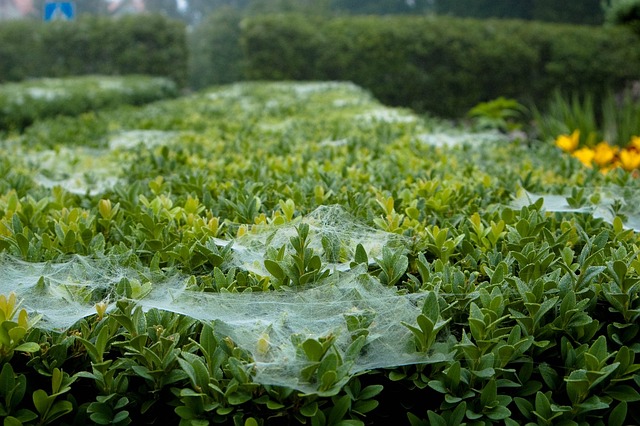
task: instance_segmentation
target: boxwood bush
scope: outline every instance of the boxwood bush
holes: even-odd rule
[[[153,101],[176,96],[178,92],[175,82],[166,78],[142,76],[115,77],[97,76],[83,76],[79,77],[38,79],[14,83],[0,84],[0,130],[20,130],[37,120],[58,115],[77,115],[85,112],[125,105],[139,105]]]
[[[0,82],[42,77],[63,77],[72,75],[99,74],[107,75],[144,74],[168,77],[180,85],[185,85],[187,61],[185,25],[178,21],[170,20],[160,15],[146,15],[124,16],[117,19],[87,15],[83,15],[74,21],[43,22],[39,21],[0,21]]]
[[[402,105],[447,116],[460,115],[479,102],[503,96],[540,104],[553,89],[560,87],[568,91],[590,91],[597,95],[607,88],[617,89],[629,81],[639,78],[640,53],[637,48],[638,38],[627,28],[577,26],[520,21],[459,19],[447,17],[350,17],[323,19],[286,15],[247,18],[242,24],[241,38],[246,79],[349,80],[365,87],[385,103]]]
[[[350,425],[401,423],[415,425],[638,425],[640,327],[639,182],[635,175],[616,168],[605,174],[582,165],[550,143],[528,143],[493,133],[468,134],[404,110],[384,107],[355,85],[332,83],[244,83],[144,106],[39,122],[0,144],[0,413],[8,424],[206,424],[265,425],[277,424]]]

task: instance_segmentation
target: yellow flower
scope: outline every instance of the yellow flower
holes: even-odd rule
[[[572,152],[578,147],[580,138],[580,131],[576,129],[571,135],[562,135],[558,136],[554,144],[563,150],[563,151],[568,152]]]
[[[638,150],[640,150],[640,136],[632,136],[631,140],[628,147],[630,148],[634,148]]]
[[[595,154],[594,150],[590,148],[586,147],[580,149],[573,152],[572,155],[580,161],[587,167],[591,167]]]
[[[603,141],[596,145],[594,152],[594,156],[593,160],[598,166],[602,167],[607,165],[611,163],[614,159],[617,153],[617,148],[611,146],[607,142]]]
[[[624,170],[629,171],[636,169],[640,167],[640,153],[636,150],[624,149],[620,152],[619,157],[621,165]]]

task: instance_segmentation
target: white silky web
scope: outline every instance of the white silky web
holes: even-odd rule
[[[609,186],[601,188],[584,188],[584,193],[588,194],[586,203],[578,207],[570,206],[569,195],[547,194],[535,194],[521,189],[512,202],[514,208],[518,208],[531,205],[542,198],[544,209],[549,212],[562,212],[591,214],[595,218],[602,218],[605,222],[612,223],[616,216],[620,215],[623,219],[623,226],[636,232],[640,232],[640,188],[627,188],[616,186]],[[618,210],[614,212],[614,205]]]
[[[287,386],[305,392],[316,392],[316,385],[302,382],[300,372],[309,363],[297,357],[292,335],[300,335],[303,339],[336,336],[336,345],[343,354],[352,341],[352,335],[347,326],[346,316],[366,315],[373,320],[368,328],[367,343],[350,369],[350,375],[367,370],[396,367],[401,365],[427,363],[444,360],[443,355],[431,356],[415,352],[412,335],[401,322],[414,323],[421,310],[423,295],[398,295],[395,289],[383,286],[378,280],[365,273],[364,265],[351,271],[336,273],[323,280],[320,284],[303,290],[240,294],[236,293],[206,293],[174,289],[168,292],[169,297],[158,298],[156,290],[139,302],[145,309],[154,308],[180,313],[206,322],[215,321],[215,330],[230,337],[239,346],[251,352],[255,361],[254,380],[262,384]]]
[[[120,297],[115,287],[124,279],[138,284],[132,298],[143,310],[158,309],[188,316],[213,325],[217,333],[231,338],[237,345],[250,352],[254,360],[254,381],[263,384],[287,386],[305,392],[317,392],[317,385],[301,381],[301,370],[309,364],[297,355],[298,348],[292,336],[298,335],[301,340],[334,335],[337,351],[344,353],[355,337],[347,325],[347,318],[360,316],[368,319],[366,344],[349,369],[349,375],[368,370],[442,361],[444,354],[430,356],[416,352],[412,334],[401,322],[414,324],[421,310],[425,294],[399,294],[396,288],[382,285],[378,279],[368,273],[368,265],[350,266],[355,247],[361,243],[371,258],[379,255],[383,246],[396,244],[402,241],[401,237],[371,228],[357,222],[340,207],[329,206],[320,208],[298,221],[249,234],[233,242],[232,266],[267,274],[260,265],[268,246],[286,245],[301,222],[309,225],[309,247],[323,256],[322,237],[338,240],[344,260],[329,266],[331,274],[314,284],[292,289],[266,292],[212,293],[194,290],[190,277],[179,273],[168,274],[127,266],[126,259],[99,259],[77,256],[60,263],[28,263],[9,256],[0,256],[0,269],[4,272],[0,284],[0,293],[16,292],[30,315],[43,315],[38,327],[53,330],[63,330],[73,326],[77,321],[95,313],[95,304],[103,301],[110,311]]]
[[[384,246],[397,246],[406,244],[406,239],[399,235],[380,230],[361,224],[339,205],[331,205],[319,207],[306,216],[280,226],[254,226],[251,232],[233,241],[218,239],[213,239],[218,246],[226,246],[231,243],[233,251],[231,265],[264,276],[268,275],[264,262],[268,246],[277,249],[283,246],[288,246],[291,239],[297,235],[297,227],[303,223],[309,225],[309,248],[313,249],[315,254],[324,254],[326,266],[332,271],[338,270],[343,271],[348,270],[358,244],[362,245],[371,260],[380,256]],[[336,259],[326,259],[325,248],[323,244],[331,243],[339,247]]]

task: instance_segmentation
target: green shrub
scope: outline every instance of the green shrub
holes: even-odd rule
[[[617,88],[639,76],[640,53],[635,47],[639,41],[633,33],[623,28],[600,28],[518,21],[456,19],[445,17],[360,17],[308,20],[300,16],[272,15],[247,19],[243,22],[241,39],[246,67],[245,76],[252,79],[349,80],[365,87],[385,103],[408,106],[446,116],[461,115],[475,104],[502,96],[515,98],[522,102],[541,103],[557,86],[569,90],[603,93],[607,87]]]
[[[61,79],[39,79],[16,83],[7,83],[0,85],[0,130],[20,130],[39,119],[61,115],[77,115],[84,112],[113,107],[125,104],[138,105],[165,98],[177,96],[176,84],[167,78],[139,76],[117,77],[93,76],[84,76]]]
[[[84,15],[73,21],[42,22],[38,21],[0,22],[0,82],[42,77],[59,77],[89,74],[117,75],[130,74],[147,74],[172,78],[179,86],[186,83],[187,56],[184,24],[177,21],[171,21],[159,15],[131,15],[115,19]]]
[[[561,155],[551,144],[522,144],[502,138],[481,142],[479,134],[464,134],[464,145],[444,147],[430,143],[433,138],[460,135],[442,123],[378,104],[367,92],[347,83],[243,83],[141,107],[41,121],[0,145],[0,321],[0,414],[7,424],[148,424],[274,424],[351,425],[399,423],[416,425],[639,424],[639,389],[640,285],[638,179],[619,169],[603,175]]]
[[[245,75],[248,79],[287,80],[317,80],[328,79],[322,68],[322,61],[332,54],[324,50],[329,48],[330,41],[324,30],[317,30],[323,27],[324,22],[316,18],[310,19],[301,15],[287,14],[285,15],[272,15],[264,19],[243,21],[241,37],[242,48],[248,62]]]

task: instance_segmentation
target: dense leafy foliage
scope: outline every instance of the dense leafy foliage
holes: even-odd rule
[[[583,93],[589,91],[598,96],[608,89],[618,90],[627,82],[638,78],[637,36],[628,29],[616,27],[606,28],[537,23],[518,21],[456,19],[443,17],[359,17],[328,19],[273,15],[243,20],[241,38],[247,77],[251,79],[348,80],[365,87],[385,103],[406,106],[447,116],[460,116],[475,104],[502,96],[540,104],[549,97],[555,88]]]
[[[631,406],[640,400],[639,325],[640,260],[637,234],[624,226],[636,223],[633,200],[639,189],[639,182],[621,169],[603,175],[564,155],[551,143],[512,141],[500,134],[464,134],[401,109],[384,108],[356,86],[334,83],[246,84],[221,87],[188,97],[155,104],[39,122],[3,141],[0,165],[0,258],[4,283],[13,284],[19,294],[0,298],[0,411],[13,424],[139,424],[156,422],[195,425],[223,422],[243,425],[304,423],[316,425],[380,423],[404,419],[414,425],[627,424],[640,422]],[[295,302],[316,289],[349,304],[334,331],[316,335],[283,313],[245,346],[240,327],[228,318],[203,320],[232,306],[248,306],[245,328],[278,309],[296,312]],[[388,359],[383,367],[357,369],[385,337],[378,324],[398,325],[395,348],[407,356]],[[176,276],[196,302],[188,306],[177,296],[160,307],[150,307],[149,300],[159,300],[154,288],[175,296],[178,286],[163,287]],[[264,373],[272,364],[300,366],[289,385],[267,383]],[[376,292],[389,301],[411,301],[384,315],[365,307]],[[70,328],[51,327],[69,320],[53,314],[66,306],[89,306]],[[330,321],[319,310],[334,302],[301,305],[317,322]],[[318,227],[318,213],[331,206],[344,212]],[[262,257],[244,258],[266,232],[268,236]],[[356,230],[347,236],[363,243],[348,244],[340,232],[319,234],[349,224]],[[524,192],[565,196],[559,209],[550,198],[521,197]],[[604,203],[603,193],[623,194],[616,202]],[[30,306],[43,299],[41,320]],[[101,273],[88,280],[87,270],[102,265]],[[367,233],[385,244],[381,248],[366,241]],[[285,345],[293,347],[286,360],[278,357]],[[277,230],[292,230],[283,240],[275,238]],[[54,275],[56,265],[72,265]],[[24,312],[16,304],[24,296]]]
[[[86,76],[64,79],[43,79],[31,80],[19,83],[6,83],[0,86],[0,130],[21,129],[42,118],[61,115],[77,115],[86,112],[128,104],[139,105],[157,100],[176,96],[178,91],[175,83],[165,78],[139,76],[117,77],[95,76]]]
[[[167,77],[182,85],[186,83],[187,58],[185,26],[182,22],[169,20],[161,15],[124,16],[117,19],[84,15],[72,22],[12,21],[0,21],[0,82],[13,81],[42,77],[66,77],[72,75],[99,74],[107,75],[144,74]]]

